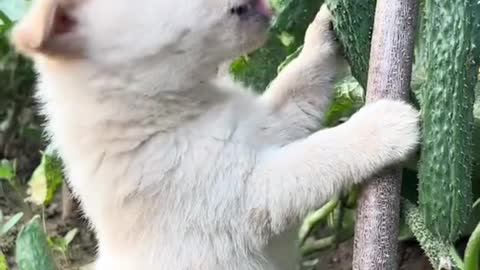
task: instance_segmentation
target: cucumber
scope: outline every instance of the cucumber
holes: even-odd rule
[[[366,90],[371,42],[376,4],[376,0],[326,0],[326,3],[333,16],[333,26],[340,43],[343,47],[346,58],[350,65],[352,74],[364,89]]]
[[[449,269],[445,266],[455,266],[455,270],[459,268],[456,264],[455,259],[450,252],[451,246],[443,241],[443,240],[437,237],[429,230],[427,228],[420,210],[414,204],[407,200],[402,200],[402,217],[426,254],[432,266],[436,269]]]
[[[48,244],[47,239],[40,222],[40,217],[36,216],[28,223],[23,227],[18,236],[16,242],[16,260],[20,270],[58,270],[56,263]]]
[[[475,4],[472,0],[426,0],[424,35],[426,39],[424,46],[426,80],[421,89],[423,125],[423,143],[419,171],[419,200],[422,213],[427,228],[437,236],[447,242],[453,242],[458,238],[470,215],[472,202],[471,179],[473,155],[473,121],[474,89],[478,67],[473,43],[474,31],[478,31],[477,27],[473,25]]]

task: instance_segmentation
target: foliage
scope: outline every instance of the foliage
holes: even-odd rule
[[[57,270],[58,267],[49,247],[47,237],[44,232],[43,227],[40,222],[40,216],[36,216],[23,227],[18,236],[16,242],[16,259],[20,270]]]
[[[19,223],[23,216],[23,213],[18,213],[11,217],[10,219],[6,220],[5,219],[1,210],[0,211],[0,247],[1,247],[3,242],[3,238],[13,230],[15,226]],[[6,257],[3,253],[1,248],[0,249],[0,270],[8,270],[8,267]]]
[[[5,180],[11,183],[16,174],[15,169],[15,167],[13,163],[7,160],[1,160],[0,163],[0,180]]]
[[[44,216],[43,210],[45,206],[49,204],[63,181],[63,177],[61,163],[58,157],[49,149],[42,154],[42,161],[35,170],[27,187],[19,181],[16,171],[15,162],[4,160],[0,162],[0,180],[5,180],[14,192],[14,200],[22,205],[24,212],[27,213],[27,218],[31,217],[33,212],[38,212],[34,206],[40,206],[41,210],[40,216]],[[49,253],[51,248],[62,253],[65,257],[70,243],[73,239],[78,231],[74,229],[64,237],[48,237],[43,235],[44,228],[42,224],[38,224],[37,217],[34,217],[28,224],[24,225],[24,230],[25,238],[28,243],[24,244],[22,248],[17,248],[17,252],[21,250],[26,254],[32,254],[32,256],[44,256]],[[5,223],[2,222],[2,215],[0,215],[0,241],[2,236],[6,234],[16,225],[20,222],[25,213],[18,213]],[[22,263],[26,265],[24,269],[38,269],[32,267],[32,262],[27,262],[30,257],[26,255],[25,259],[21,259]],[[36,226],[41,226],[42,233],[38,232]],[[48,264],[48,256],[42,262]],[[17,238],[17,243],[23,243],[21,239]],[[47,241],[48,245],[43,245],[41,241]],[[24,202],[33,202],[35,205],[30,205]],[[35,237],[29,234],[35,234]],[[47,250],[42,251],[45,247]],[[41,239],[45,236],[45,240]]]
[[[55,155],[51,149],[46,149],[48,150],[43,153],[40,165],[35,169],[29,182],[28,196],[27,200],[34,203],[38,205],[46,205],[51,202],[56,191],[62,185],[63,181],[62,164],[58,156]]]
[[[262,48],[250,54],[239,57],[232,62],[230,69],[234,78],[242,82],[246,85],[260,92],[264,91],[272,79],[276,77],[278,68],[286,59],[290,55],[297,55],[299,47],[303,44],[304,35],[309,23],[313,20],[323,0],[277,0],[272,2],[277,14],[272,24],[270,32],[270,38]]]
[[[23,212],[22,214],[21,212],[16,214],[8,220],[6,221],[5,222],[4,217],[0,209],[0,238],[8,233],[19,223],[23,216]]]
[[[325,117],[324,124],[327,126],[334,126],[343,120],[347,119],[362,106],[363,106],[365,102],[364,91],[363,89],[356,79],[352,76],[347,76],[338,82],[335,86],[335,94],[333,98],[332,103]]]
[[[12,50],[8,38],[8,34],[14,22],[23,12],[29,2],[19,1],[0,0],[0,86],[0,154],[5,153],[6,148],[11,140],[16,136],[37,137],[39,133],[36,123],[33,123],[28,111],[33,105],[32,91],[35,80],[35,74],[33,70],[31,61],[19,55]]]
[[[76,227],[66,233],[66,235],[62,237],[58,236],[54,236],[48,237],[48,243],[50,248],[54,250],[59,251],[63,256],[66,261],[67,259],[67,253],[69,249],[69,247],[71,243],[77,235],[79,231]]]
[[[6,258],[4,254],[0,251],[0,270],[8,270],[8,267]]]
[[[55,152],[48,146],[45,151],[41,152],[41,162],[26,181],[19,175],[16,159],[0,159],[0,183],[14,193],[9,193],[8,198],[13,204],[20,204],[23,212],[16,214],[6,222],[2,221],[4,216],[0,215],[0,238],[10,232],[15,225],[22,225],[22,230],[19,234],[16,241],[17,259],[20,269],[56,269],[55,263],[51,253],[57,251],[66,256],[70,244],[78,233],[78,229],[72,229],[63,237],[45,234],[46,229],[41,221],[45,218],[44,208],[50,204],[55,194],[63,182],[62,164]],[[16,138],[22,137],[28,140],[40,140],[41,132],[38,123],[38,119],[28,116],[34,105],[32,95],[35,75],[31,61],[19,55],[12,50],[8,38],[8,34],[15,22],[20,18],[31,3],[30,1],[20,0],[0,0],[0,140],[0,157],[5,156],[8,144]],[[4,254],[0,252],[0,270],[7,269],[7,263]],[[22,217],[30,222],[23,223]],[[0,193],[3,187],[0,184]],[[39,214],[33,216],[33,212]]]

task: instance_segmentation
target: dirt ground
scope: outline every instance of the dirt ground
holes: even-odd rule
[[[352,269],[351,264],[352,259],[353,241],[348,241],[348,242],[341,244],[338,249],[326,252],[326,253],[320,256],[320,264],[317,268],[317,270],[348,270]],[[398,257],[399,259],[399,270],[433,270],[423,252],[415,242],[406,242],[400,244]]]
[[[59,263],[64,270],[70,270],[79,269],[79,267],[89,263],[93,260],[96,248],[96,240],[94,234],[88,228],[87,222],[79,216],[79,217],[63,221],[61,217],[61,211],[60,198],[57,198],[45,211],[45,222],[48,234],[51,236],[63,236],[69,231],[75,228],[79,228],[79,232],[75,237],[70,246],[66,254],[67,258],[59,252],[54,252]],[[15,230],[5,239],[0,242],[0,246],[7,257],[10,266],[15,270],[14,251],[14,234],[18,231]],[[0,197],[0,208],[7,217],[19,211],[20,210],[8,203],[4,197]]]

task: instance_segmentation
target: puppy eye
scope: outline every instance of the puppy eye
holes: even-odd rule
[[[246,5],[243,5],[231,8],[229,11],[230,14],[240,16],[247,14],[250,11],[251,7],[249,4],[244,4]]]

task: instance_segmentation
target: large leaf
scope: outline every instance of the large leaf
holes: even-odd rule
[[[16,261],[20,270],[58,270],[56,262],[48,245],[47,237],[41,224],[40,220],[40,216],[36,216],[24,226],[18,235],[16,241]]]

